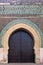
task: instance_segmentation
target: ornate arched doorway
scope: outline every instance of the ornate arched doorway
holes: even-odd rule
[[[3,61],[1,62],[6,63],[8,63],[8,52],[9,48],[8,41],[11,34],[16,30],[21,28],[27,30],[29,34],[29,32],[30,32],[34,39],[34,48],[35,52],[34,50],[35,56],[35,62],[38,63],[40,62],[40,49],[41,39],[41,35],[40,37],[41,32],[39,28],[36,26],[38,25],[36,25],[32,22],[30,20],[22,19],[16,19],[18,20],[14,20],[7,24],[4,29],[3,29],[1,33],[2,37],[1,36],[2,42],[1,41],[3,48]]]
[[[9,48],[8,53],[8,63],[16,63],[14,62],[18,63],[16,62],[22,63],[26,63],[26,62],[30,63],[34,63],[35,62],[35,58],[34,45],[34,39],[31,33],[30,32],[25,30],[26,29],[20,28],[22,29],[19,29],[15,31],[10,35],[8,44]]]
[[[39,46],[40,44],[39,43],[40,43],[40,39],[39,39],[38,35],[36,32],[31,26],[29,26],[23,23],[20,23],[13,26],[6,32],[6,34],[4,35],[4,38],[3,38],[4,41],[3,42],[4,44],[3,44],[3,47],[4,47],[4,56],[3,56],[6,60],[7,63],[8,63],[8,49],[9,49],[9,46],[8,46],[8,40],[9,40],[9,38],[12,32],[20,28],[23,28],[29,31],[33,35],[34,38],[35,62],[39,62],[40,61],[40,51],[39,51]],[[6,40],[5,39],[6,39]]]

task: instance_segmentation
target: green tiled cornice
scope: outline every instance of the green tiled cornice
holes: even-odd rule
[[[22,14],[30,15],[35,14],[33,15],[38,14],[40,14],[38,15],[43,14],[43,5],[5,5],[7,6],[3,5],[3,7],[1,4],[0,9],[0,14],[15,14],[24,15]]]

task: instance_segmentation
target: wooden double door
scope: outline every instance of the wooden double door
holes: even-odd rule
[[[34,63],[35,62],[35,58],[34,49],[33,50],[34,46],[34,40],[31,34],[26,31],[27,30],[20,29],[18,30],[17,30],[11,34],[11,36],[9,38],[9,42],[8,43],[9,47],[8,54],[8,63],[28,63],[26,62],[30,63]]]

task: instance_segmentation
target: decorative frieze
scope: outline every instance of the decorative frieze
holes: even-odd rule
[[[17,14],[21,15],[25,15],[23,14],[28,15],[30,15],[35,14],[33,15],[37,14],[35,15],[39,14],[43,14],[43,5],[5,5],[7,6],[3,5],[3,7],[1,4],[0,9],[0,14],[11,14],[15,15],[13,14],[19,15]]]

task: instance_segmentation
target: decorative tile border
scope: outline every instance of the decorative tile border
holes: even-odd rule
[[[20,14],[18,15],[25,15],[23,14],[27,15],[31,15],[34,14],[35,16],[35,14],[39,15],[37,14],[42,15],[43,13],[43,5],[8,5],[4,6],[6,5],[1,5],[0,8],[0,14],[18,14],[16,15]]]

